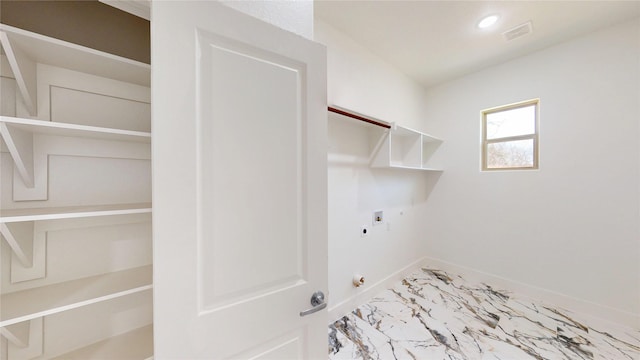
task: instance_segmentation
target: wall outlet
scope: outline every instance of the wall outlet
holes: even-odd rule
[[[379,211],[375,211],[373,214],[373,225],[383,224],[383,211],[381,210]]]
[[[368,226],[364,225],[362,226],[360,231],[361,237],[365,237],[368,236],[369,232]]]

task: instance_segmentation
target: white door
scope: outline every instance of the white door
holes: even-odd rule
[[[315,291],[327,291],[326,122],[326,54],[323,46],[213,2],[152,1],[152,83],[154,282],[154,338],[156,359],[306,359],[327,358],[327,314],[325,309],[301,317],[301,311],[322,309],[323,304],[313,308],[309,301]]]

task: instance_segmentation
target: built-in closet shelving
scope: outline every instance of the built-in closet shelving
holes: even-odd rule
[[[0,182],[0,268],[0,359],[147,359],[153,357],[151,232],[150,65],[0,24],[0,40],[2,47],[0,74],[0,134],[2,138]]]
[[[443,171],[440,167],[433,164],[433,155],[436,153],[443,141],[440,139],[425,133],[366,115],[361,114],[343,107],[333,105],[329,107],[329,111],[339,114],[342,116],[366,122],[382,128],[382,132],[376,132],[373,137],[376,140],[370,158],[370,166],[376,168],[392,168],[429,171]]]

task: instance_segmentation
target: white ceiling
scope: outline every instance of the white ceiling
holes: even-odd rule
[[[427,87],[524,55],[610,25],[627,21],[640,16],[640,1],[406,1],[338,1],[316,0],[314,8],[316,18],[343,32],[420,83]],[[532,21],[533,33],[506,42],[502,33],[528,21]],[[481,18],[490,14],[497,14],[501,17],[493,27],[481,30],[475,26]]]

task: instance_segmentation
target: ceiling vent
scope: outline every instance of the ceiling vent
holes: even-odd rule
[[[529,22],[519,25],[503,33],[504,36],[507,41],[510,41],[523,36],[531,33],[532,31],[532,24],[530,20]]]

